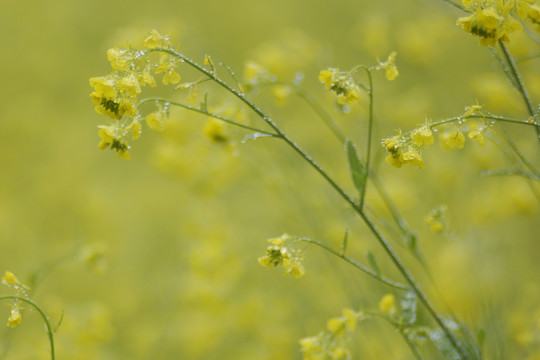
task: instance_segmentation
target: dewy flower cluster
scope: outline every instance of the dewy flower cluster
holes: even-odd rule
[[[509,42],[508,34],[522,30],[522,25],[514,17],[515,14],[522,20],[527,20],[539,27],[540,27],[540,7],[535,0],[482,0],[478,1],[470,0],[462,0],[462,5],[472,14],[465,17],[460,17],[457,22],[464,30],[476,36],[480,37],[480,44],[486,46],[494,46],[499,41]]]
[[[382,146],[386,149],[389,154],[385,159],[386,162],[400,169],[403,164],[416,165],[422,169],[424,166],[424,162],[420,152],[434,144],[433,127],[444,124],[444,122],[434,124],[427,120],[425,124],[406,133],[400,132],[396,135],[382,140]],[[454,119],[458,124],[451,124],[446,131],[441,132],[438,137],[444,150],[462,149],[464,147],[466,138],[465,133],[466,131],[469,139],[477,141],[482,147],[485,143],[485,135],[491,129],[492,123],[489,123],[482,119],[475,121],[469,121],[469,117],[473,116],[477,117],[482,116],[482,105],[472,105],[465,107],[465,113]]]
[[[421,156],[421,150],[427,148],[434,143],[434,137],[428,123],[418,128],[407,134],[402,134],[401,132],[397,135],[383,140],[382,144],[390,154],[385,159],[386,162],[398,168],[400,168],[403,164],[416,165],[423,169],[424,165],[424,162]]]
[[[267,240],[271,245],[267,247],[267,254],[264,256],[259,258],[258,261],[261,265],[270,269],[274,266],[283,265],[286,270],[286,274],[293,275],[298,278],[304,275],[305,271],[303,266],[301,263],[303,259],[301,251],[295,248],[294,246],[296,239],[286,234],[284,234],[278,238],[274,238]]]
[[[319,81],[325,85],[325,87],[336,94],[338,103],[342,105],[348,105],[356,103],[360,98],[360,89],[349,72],[342,72],[335,68],[328,68],[330,69],[320,71]]]
[[[104,149],[109,147],[117,152],[119,158],[130,159],[129,148],[129,141],[137,139],[141,136],[141,117],[137,108],[137,95],[141,93],[141,88],[147,85],[151,87],[157,86],[153,75],[162,74],[162,81],[163,85],[179,83],[181,79],[180,75],[175,71],[177,60],[174,56],[164,52],[160,53],[159,60],[155,61],[151,56],[151,50],[156,48],[171,49],[169,38],[161,35],[154,29],[144,43],[146,50],[110,48],[107,52],[107,56],[113,70],[108,76],[90,78],[90,85],[95,89],[90,95],[95,105],[95,110],[100,114],[106,115],[114,120],[112,124],[99,126],[98,134],[101,140],[97,147]],[[150,128],[161,129],[163,119],[165,111],[161,108],[158,112],[148,115],[147,124]]]

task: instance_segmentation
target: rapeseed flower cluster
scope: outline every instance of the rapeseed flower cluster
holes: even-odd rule
[[[274,266],[283,265],[286,270],[286,274],[293,275],[298,278],[302,277],[305,273],[305,269],[301,263],[303,259],[302,255],[302,251],[294,247],[296,239],[286,234],[284,234],[278,238],[274,238],[267,240],[271,245],[267,247],[267,254],[264,256],[259,258],[258,261],[261,265],[270,269]]]
[[[111,148],[117,152],[119,158],[130,159],[130,141],[140,138],[142,129],[141,122],[142,117],[138,111],[137,97],[145,86],[155,87],[157,85],[154,75],[162,74],[162,81],[163,85],[176,84],[182,79],[175,69],[178,61],[172,54],[164,52],[160,53],[158,61],[151,57],[152,50],[157,48],[164,49],[171,49],[169,37],[160,34],[155,30],[153,30],[144,42],[145,50],[111,48],[107,52],[107,56],[112,68],[111,74],[104,76],[90,78],[90,84],[95,90],[90,94],[97,113],[110,117],[114,121],[109,125],[102,125],[98,127],[98,134],[101,140],[97,147],[101,149]],[[148,127],[161,130],[163,113],[159,111],[150,115],[146,120]]]
[[[351,333],[355,331],[358,322],[365,318],[363,311],[358,312],[347,308],[343,310],[343,316],[332,318],[327,322],[327,329],[316,336],[302,338],[299,342],[304,360],[347,359],[352,359],[351,353],[347,346],[347,342]]]
[[[513,16],[517,16],[522,20],[527,20],[538,27],[540,24],[540,7],[535,0],[462,0],[462,4],[471,15],[464,17],[460,17],[457,22],[464,30],[476,36],[480,37],[480,44],[486,46],[494,46],[498,41],[509,42],[509,33],[520,31],[524,28]]]
[[[431,146],[434,142],[434,127],[443,125],[449,121],[434,123],[427,121],[424,125],[405,133],[399,131],[397,135],[382,140],[382,146],[387,150],[389,154],[385,159],[386,162],[400,169],[403,164],[416,165],[421,168],[425,166],[421,155],[421,151]],[[467,132],[469,139],[477,141],[482,147],[485,143],[485,136],[491,129],[492,123],[486,122],[482,113],[483,106],[477,104],[465,107],[465,112],[461,115],[454,118],[452,124],[446,125],[447,129],[439,133],[438,137],[441,143],[442,148],[446,150],[461,149],[464,147]],[[469,118],[473,116],[476,118],[482,116],[479,120],[471,121]]]
[[[424,125],[408,133],[404,134],[400,132],[394,136],[383,140],[382,144],[390,154],[384,160],[395,167],[400,168],[403,164],[416,165],[422,169],[424,166],[424,162],[420,152],[434,143],[433,133],[427,121]]]
[[[342,105],[350,105],[356,103],[360,98],[360,89],[353,78],[350,72],[343,72],[336,68],[329,68],[326,70],[322,70],[319,75],[319,81],[325,85],[325,87],[336,94],[338,103]]]

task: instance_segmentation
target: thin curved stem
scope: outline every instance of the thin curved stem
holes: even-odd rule
[[[420,301],[434,319],[463,360],[468,358],[465,352],[458,343],[457,339],[427,299],[414,280],[388,242],[379,231],[373,222],[356,202],[348,195],[346,191],[335,182],[323,168],[304,151],[290,138],[278,126],[271,118],[243,95],[210,72],[192,60],[177,52],[171,49],[152,49],[146,51],[159,51],[171,54],[203,73],[236,97],[250,108],[265,122],[276,131],[277,135],[323,177],[336,192],[348,203],[364,222],[402,275],[415,293]]]
[[[192,111],[209,116],[238,127],[264,134],[270,136],[278,136],[274,133],[270,132],[250,126],[246,125],[224,117],[218,114],[212,113],[208,111],[197,108],[177,102],[160,98],[147,98],[142,100],[138,102],[138,107],[146,103],[157,103],[157,102],[176,106]]]
[[[402,290],[406,290],[409,288],[404,285],[387,279],[379,275],[370,269],[360,264],[354,260],[338,252],[326,245],[320,242],[311,239],[305,238],[301,238],[297,241],[301,241],[316,245],[324,249],[334,255],[342,259],[350,264],[354,266],[368,275],[381,282],[392,287]]]
[[[31,300],[24,297],[13,295],[7,295],[3,296],[0,296],[0,300],[9,299],[13,299],[25,302],[30,305],[38,311],[43,319],[45,323],[48,335],[50,345],[51,353],[51,360],[55,360],[55,348],[53,335],[53,331],[47,316],[41,308],[36,303]]]

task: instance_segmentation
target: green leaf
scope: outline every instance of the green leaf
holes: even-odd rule
[[[343,254],[344,256],[347,249],[348,241],[349,230],[347,229],[344,235],[344,238],[342,243],[341,252],[342,256]]]
[[[410,291],[405,292],[401,301],[401,305],[403,317],[407,325],[412,325],[416,322],[417,304],[417,300],[416,296],[414,292],[409,290]]]
[[[351,173],[352,179],[356,189],[362,194],[363,193],[366,181],[366,172],[353,143],[347,138],[346,144],[346,148],[348,156],[349,165]]]
[[[381,277],[381,272],[377,261],[375,257],[372,252],[368,250],[367,253],[367,259],[371,268],[372,268],[378,277]]]
[[[480,348],[482,347],[485,341],[486,335],[486,333],[484,329],[482,328],[478,330],[477,337],[477,341]]]

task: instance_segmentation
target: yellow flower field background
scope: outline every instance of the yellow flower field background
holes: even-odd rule
[[[371,180],[366,183],[365,207],[439,313],[459,319],[476,339],[483,333],[482,359],[540,359],[540,236],[540,180],[524,170],[522,156],[532,169],[540,169],[540,144],[523,100],[487,46],[502,40],[515,60],[535,110],[540,100],[539,32],[532,16],[508,20],[484,10],[468,14],[444,1],[275,0],[271,1],[78,1],[56,0],[0,3],[0,28],[4,34],[1,54],[0,159],[0,272],[8,271],[27,287],[28,296],[46,312],[54,329],[56,359],[309,359],[307,339],[335,326],[329,319],[372,311],[391,315],[402,292],[380,283],[318,246],[300,244],[302,266],[287,276],[282,266],[268,270],[257,261],[282,234],[315,240],[339,252],[346,232],[348,236],[347,256],[368,267],[374,257],[384,277],[405,282],[362,221],[317,172],[279,140],[268,137],[249,138],[250,131],[212,121],[206,116],[171,106],[169,119],[153,119],[156,131],[143,122],[141,138],[131,144],[129,161],[117,157],[115,151],[99,149],[98,127],[108,121],[94,110],[89,79],[111,73],[106,51],[111,48],[140,48],[153,29],[170,36],[172,48],[201,64],[209,54],[220,78],[245,84],[262,71],[283,83],[297,82],[355,145],[361,159],[365,159],[370,101],[364,88],[340,101],[319,79],[322,70],[383,65],[393,52],[397,73],[385,74],[390,65],[373,72],[373,124],[371,168],[417,241],[424,265],[410,253],[390,211]],[[351,195],[357,197],[344,146],[305,98],[285,87],[267,86],[246,94],[262,109]],[[50,359],[49,341],[39,314],[27,304],[20,304],[20,323],[13,320],[13,301],[4,299],[0,315],[6,325],[0,332],[0,359]],[[391,159],[395,137],[427,124],[462,115],[468,111],[517,119],[522,123],[495,121],[484,138],[467,119],[470,132],[450,148],[439,136],[460,130],[450,123],[433,132],[435,142],[418,157]],[[350,353],[330,352],[324,359],[414,359],[406,342],[389,323],[374,316],[355,325],[346,343]],[[216,85],[203,84],[198,93],[188,86],[163,85],[160,74],[157,88],[145,90],[137,98],[157,96],[198,107],[205,97],[210,110],[237,121],[265,128],[252,111]],[[184,63],[178,63],[179,84],[198,81],[201,75]],[[446,359],[430,341],[417,348],[424,359]],[[475,26],[482,26],[497,39],[480,41],[470,34]],[[419,303],[418,321],[426,326],[436,326]],[[16,294],[14,286],[3,286],[0,295]],[[539,6],[535,1],[517,1],[515,6]],[[416,140],[423,148],[427,140],[419,132]],[[502,28],[489,27],[494,18]],[[356,78],[367,81],[362,71]]]

